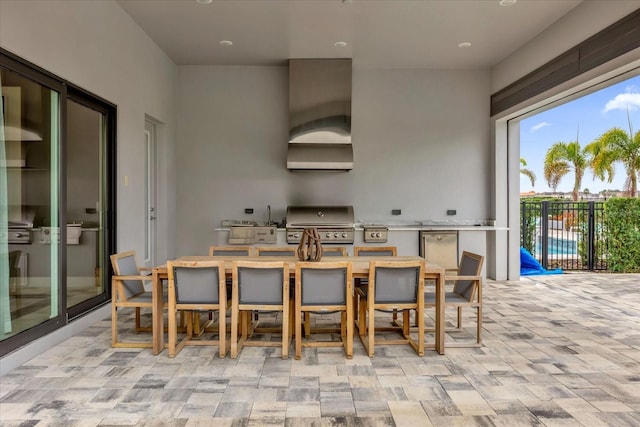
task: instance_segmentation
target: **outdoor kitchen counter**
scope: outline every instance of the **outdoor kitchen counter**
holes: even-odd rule
[[[509,228],[505,227],[482,225],[405,225],[388,225],[382,222],[374,225],[363,225],[359,224],[354,227],[355,231],[363,231],[365,227],[371,227],[376,226],[389,228],[389,230],[400,231],[420,231],[443,230],[488,231],[495,231],[508,230]],[[231,228],[215,228],[214,232],[229,232]],[[277,228],[275,232],[286,232],[286,228]]]
[[[440,230],[445,231],[449,230],[454,231],[491,231],[508,230],[508,227],[489,226],[481,225],[476,226],[472,225],[386,225],[383,223],[378,223],[380,224],[363,226],[358,224],[355,228],[356,231],[364,230],[365,227],[386,227],[390,231],[435,231]]]

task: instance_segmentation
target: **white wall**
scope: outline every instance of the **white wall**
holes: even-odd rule
[[[213,229],[220,226],[221,219],[248,219],[263,221],[267,218],[266,205],[272,205],[272,219],[281,220],[290,204],[352,204],[357,219],[390,219],[392,208],[402,209],[402,216],[393,219],[446,219],[446,209],[457,209],[456,219],[485,219],[491,216],[490,198],[492,177],[489,132],[489,71],[353,69],[352,137],[354,148],[354,169],[348,173],[306,172],[289,172],[286,168],[286,153],[288,137],[288,73],[286,67],[234,67],[180,66],[178,74],[178,114],[176,159],[177,171],[177,254],[205,254],[208,246],[215,243]],[[244,215],[244,208],[254,208],[255,215]]]
[[[175,128],[175,111],[174,106],[176,67],[114,1],[67,1],[48,0],[44,1],[0,1],[0,46],[5,49],[117,105],[117,139],[118,185],[117,190],[118,250],[133,249],[140,253],[143,249],[144,193],[144,159],[143,142],[145,113],[162,122],[159,159],[161,188],[159,211],[159,247],[164,252],[158,255],[163,260],[174,254],[173,226],[175,213],[173,151]],[[105,306],[38,340],[2,358],[0,375],[5,373],[109,314],[109,309]],[[124,175],[129,176],[129,187],[123,185]]]
[[[118,217],[118,249],[143,251],[144,185],[144,119],[146,113],[164,123],[162,147],[160,154],[162,181],[167,182],[167,176],[173,177],[173,166],[167,159],[171,159],[175,132],[175,113],[174,106],[176,67],[171,61],[114,1],[66,1],[48,0],[44,1],[0,1],[0,46],[73,83],[117,105]],[[173,193],[165,187],[160,196],[163,204],[159,213],[160,229],[169,230],[159,236],[159,247],[165,252],[158,255],[163,260],[174,251],[173,240],[168,240],[173,222]],[[124,175],[129,177],[129,186],[124,186]]]

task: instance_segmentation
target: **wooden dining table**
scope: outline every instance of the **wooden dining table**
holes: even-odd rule
[[[166,264],[152,268],[152,339],[153,343],[152,351],[155,356],[164,350],[163,292],[162,282],[168,278],[168,274]],[[444,354],[444,331],[444,299],[445,295],[444,276],[445,272],[443,267],[425,260],[424,279],[435,280],[436,298],[435,329],[435,350],[440,354]],[[333,262],[337,260],[351,262],[353,278],[367,278],[369,273],[369,262],[378,260],[394,261],[407,261],[424,260],[422,257],[414,256],[348,256],[344,257],[326,257],[316,262]],[[244,257],[232,256],[184,256],[177,259],[184,261],[224,260],[225,274],[230,278],[232,274],[232,263],[237,260],[264,261],[283,261],[288,263],[290,271],[295,275],[295,268],[298,258],[293,256],[276,256]]]

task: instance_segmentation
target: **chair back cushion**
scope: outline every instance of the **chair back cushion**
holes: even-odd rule
[[[219,271],[218,267],[199,267],[195,268],[183,267],[173,267],[174,282],[176,298],[176,303],[181,304],[215,304],[219,303]]]
[[[339,256],[343,256],[343,254],[341,251],[335,250],[332,251],[330,250],[323,249],[323,256],[328,256],[332,257]]]
[[[359,256],[395,256],[395,255],[392,250],[366,250],[360,249],[358,255]]]
[[[283,301],[283,288],[284,273],[282,268],[260,268],[238,267],[238,284],[239,304],[246,304],[273,305],[281,305]]]
[[[478,257],[474,257],[467,254],[463,254],[458,271],[458,274],[462,276],[476,276],[480,274],[482,258]],[[453,291],[469,301],[471,301],[475,294],[475,281],[471,280],[460,280],[455,282]]]
[[[389,267],[377,267],[375,270],[375,303],[415,303],[417,300],[417,294],[419,283],[419,268],[415,267],[403,267],[399,268]]]
[[[304,268],[301,271],[301,305],[346,305],[347,268],[318,269]]]
[[[140,275],[134,255],[130,255],[128,256],[120,257],[115,260],[116,265],[113,266],[117,276],[135,276]],[[145,291],[144,285],[142,280],[122,280],[122,286],[126,300]]]
[[[282,251],[275,250],[271,251],[267,250],[262,250],[259,252],[259,256],[294,256],[296,255],[296,249],[292,247],[290,251],[286,250],[280,250]]]
[[[245,256],[249,256],[249,250],[247,249],[236,249],[238,250],[230,249],[217,249],[213,251],[213,255],[216,256],[233,256],[238,257]]]

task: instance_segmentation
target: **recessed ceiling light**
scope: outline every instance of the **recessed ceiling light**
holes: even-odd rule
[[[231,41],[227,40],[223,40],[218,43],[222,46],[230,46],[234,43]]]
[[[342,41],[338,41],[334,43],[334,46],[337,47],[345,47],[347,46],[347,42]]]
[[[462,42],[458,44],[458,47],[461,48],[467,48],[472,46],[473,45],[469,42]]]
[[[499,2],[500,6],[510,6],[514,5],[517,1],[518,0],[500,0]]]
[[[213,0],[196,0],[197,3],[204,4],[208,4],[212,3]]]

